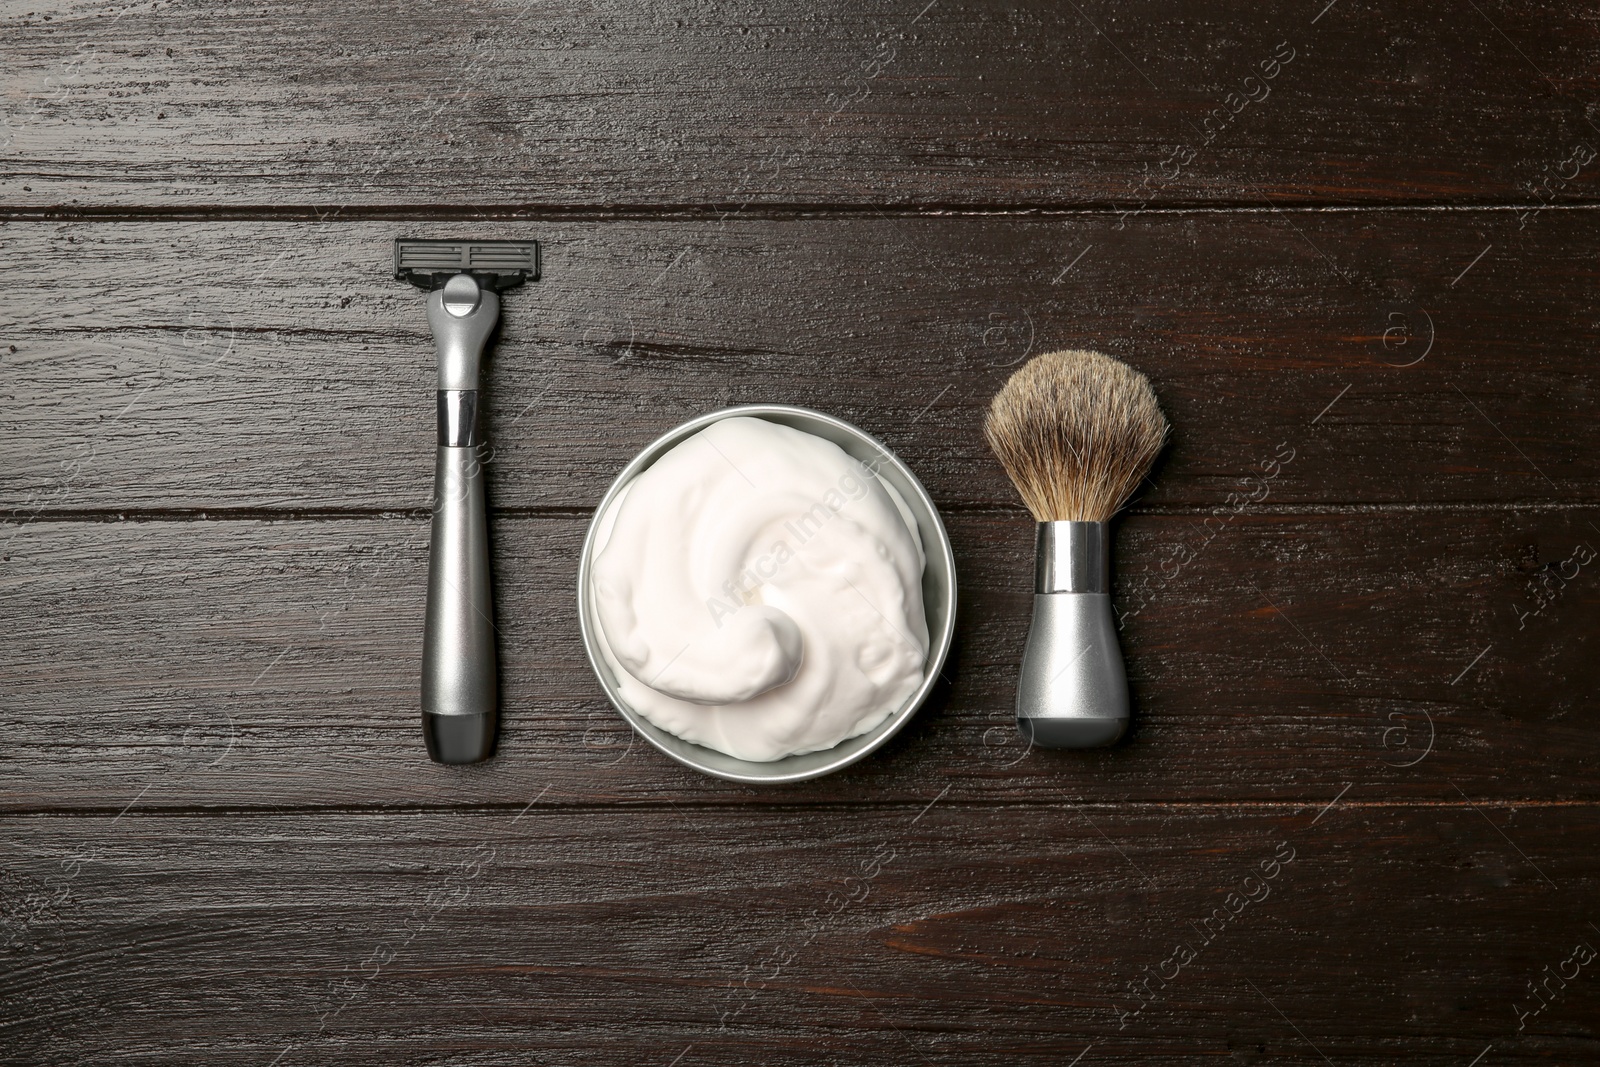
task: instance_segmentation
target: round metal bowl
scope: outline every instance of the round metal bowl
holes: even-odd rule
[[[657,749],[686,766],[719,778],[746,783],[788,783],[819,777],[855,763],[885,743],[907,723],[932,690],[948,654],[953,638],[956,602],[955,567],[949,539],[932,499],[910,470],[874,437],[839,419],[807,409],[783,405],[749,405],[714,412],[686,422],[656,439],[621,471],[598,506],[584,541],[578,576],[579,620],[588,660],[610,700],[635,731]],[[590,594],[590,562],[599,526],[625,486],[674,446],[715,421],[736,416],[760,417],[832,441],[852,457],[871,465],[900,495],[917,522],[926,558],[922,587],[930,641],[923,684],[892,714],[872,730],[826,750],[790,756],[771,762],[747,761],[686,741],[655,726],[626,703],[598,646],[596,620]]]

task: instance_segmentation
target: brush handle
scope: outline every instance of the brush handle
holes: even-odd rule
[[[478,388],[481,353],[498,315],[498,300],[463,273],[429,296],[428,313],[439,354],[438,432],[421,681],[421,698],[425,739],[431,758],[444,763],[471,763],[488,757],[493,749],[497,704],[496,649],[484,479],[484,442],[479,422]]]
[[[1112,615],[1109,591],[1110,538],[1107,524],[1086,522],[1039,523],[1033,619],[1025,648],[1016,704],[1019,731],[1030,744],[1051,748],[1088,748],[1112,744],[1124,734],[1129,721],[1129,699],[1124,665]]]

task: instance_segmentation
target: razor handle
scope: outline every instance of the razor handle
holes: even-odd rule
[[[429,755],[440,763],[471,763],[487,758],[493,751],[498,702],[495,633],[484,480],[484,438],[480,424],[479,381],[483,349],[498,317],[499,297],[463,272],[427,296],[427,312],[439,355],[438,426],[421,686],[424,733]]]
[[[1039,523],[1037,530],[1034,614],[1025,648],[1016,706],[1019,731],[1030,744],[1050,748],[1089,748],[1112,744],[1124,734],[1129,722],[1129,698],[1124,665],[1111,611],[1109,570],[1110,540],[1108,523],[1061,521]]]

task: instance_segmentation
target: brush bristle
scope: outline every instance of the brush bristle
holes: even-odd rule
[[[1169,427],[1146,377],[1117,359],[1092,351],[1058,351],[1037,356],[1015,372],[993,399],[985,423],[986,438],[1037,521],[1107,521],[1125,504],[1149,470],[1164,443]]]

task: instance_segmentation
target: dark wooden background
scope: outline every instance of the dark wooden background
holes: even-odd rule
[[[1600,1063],[1600,719],[1600,380],[1600,8],[1582,5],[1103,0],[626,4],[18,0],[0,9],[0,455],[0,1062],[24,1064],[1339,1064]],[[950,684],[886,750],[847,772],[796,787],[753,789],[696,776],[633,739],[591,678],[576,631],[574,558],[593,503],[637,448],[690,415],[756,400],[814,405],[879,434],[921,475],[945,513],[958,556],[962,603]],[[1023,752],[1009,708],[1030,602],[1031,526],[979,433],[986,399],[1030,352],[1098,346],[1148,371],[1174,424],[1173,444],[1117,533],[1116,571],[1137,725],[1124,745],[1100,753]],[[536,237],[545,247],[545,281],[511,295],[491,370],[492,496],[505,714],[498,758],[471,769],[430,765],[421,747],[416,698],[432,459],[432,354],[418,294],[388,277],[389,241],[401,234]]]

